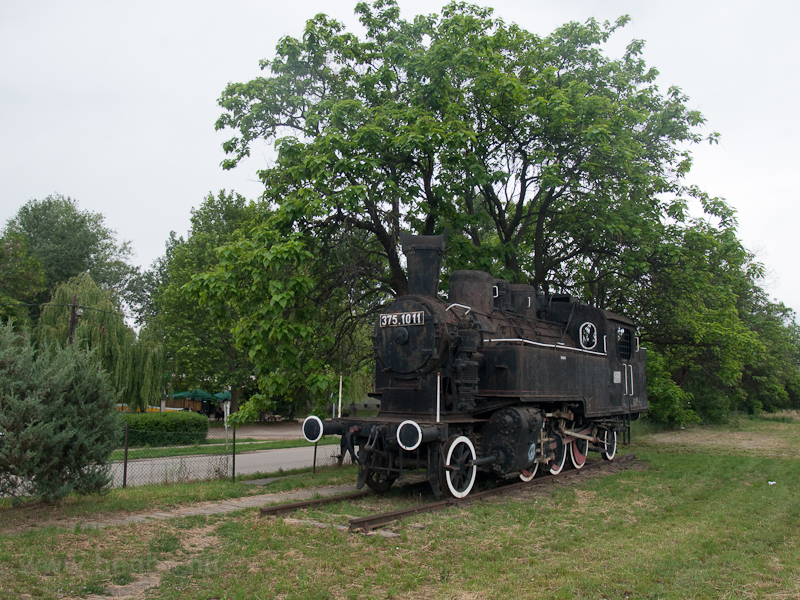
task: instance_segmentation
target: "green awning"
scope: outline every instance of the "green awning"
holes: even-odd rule
[[[189,391],[172,394],[176,398],[181,398],[201,400],[216,400],[216,397],[213,395],[200,389],[194,389]]]

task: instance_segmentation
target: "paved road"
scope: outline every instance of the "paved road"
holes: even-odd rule
[[[285,470],[310,467],[313,463],[314,447],[310,445],[305,447],[274,450],[247,452],[236,455],[236,475],[260,472],[276,472],[281,468]],[[339,455],[339,445],[324,445],[317,448],[317,465],[325,465],[334,464],[332,456]]]
[[[128,461],[127,485],[132,486],[204,479],[231,475],[232,461],[229,455],[199,455],[164,458],[132,460]],[[247,452],[236,455],[236,476],[256,473],[274,473],[280,469],[287,470],[311,467],[313,463],[314,447],[309,445],[305,447]],[[332,456],[339,453],[339,445],[318,446],[317,457],[317,465],[333,464]],[[114,487],[121,487],[123,482],[123,462],[113,462]]]

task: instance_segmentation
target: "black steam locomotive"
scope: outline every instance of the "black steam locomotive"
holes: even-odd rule
[[[407,472],[424,470],[435,495],[468,496],[479,471],[532,480],[541,464],[553,474],[560,473],[569,460],[574,469],[583,468],[589,451],[598,451],[608,461],[615,457],[619,434],[627,435],[630,422],[647,409],[645,351],[639,345],[634,323],[628,318],[579,303],[569,296],[539,296],[532,286],[494,279],[487,272],[464,270],[451,273],[448,302],[438,297],[439,274],[446,236],[419,236],[400,234],[408,264],[409,294],[393,301],[380,316],[373,333],[376,364],[374,397],[380,400],[380,412],[375,418],[342,418],[323,421],[312,415],[303,424],[304,437],[314,443],[326,434],[341,434],[342,459],[348,452],[359,466],[358,486],[384,492]]]

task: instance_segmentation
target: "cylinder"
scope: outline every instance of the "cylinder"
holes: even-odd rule
[[[465,305],[475,310],[485,313],[491,313],[493,309],[493,278],[488,272],[468,270],[457,270],[450,275],[449,302]]]

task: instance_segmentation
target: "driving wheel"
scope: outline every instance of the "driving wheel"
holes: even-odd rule
[[[473,488],[477,473],[477,467],[471,463],[477,458],[474,445],[466,436],[451,437],[445,444],[443,449],[444,463],[443,467],[446,486],[449,494],[456,498],[462,498],[467,496]]]

